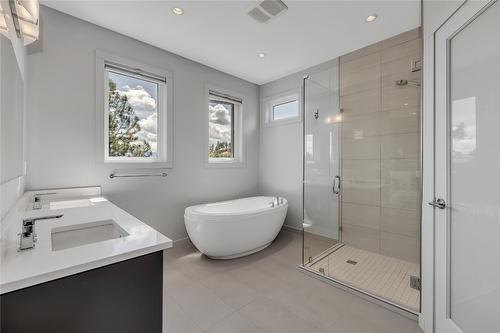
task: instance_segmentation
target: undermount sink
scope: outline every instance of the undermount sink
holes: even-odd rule
[[[74,225],[53,228],[51,232],[51,237],[52,251],[56,251],[104,241],[128,236],[129,234],[114,221],[112,220],[102,220],[104,221],[99,221]]]

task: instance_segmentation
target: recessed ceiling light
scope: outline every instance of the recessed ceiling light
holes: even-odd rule
[[[180,7],[174,7],[173,6],[172,11],[175,15],[182,15],[184,14],[184,10]]]
[[[367,16],[365,20],[367,22],[371,22],[375,21],[378,17],[378,15],[376,14],[372,14],[368,16]]]
[[[258,53],[258,57],[263,58],[267,55],[266,54],[262,52],[260,53]]]

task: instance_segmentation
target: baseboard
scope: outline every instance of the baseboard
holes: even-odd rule
[[[173,247],[192,247],[193,245],[189,237],[185,237],[173,241]]]
[[[423,332],[428,332],[426,329],[425,321],[424,316],[422,313],[420,313],[418,318],[418,322],[419,326]],[[432,331],[430,330],[429,330],[430,333]]]

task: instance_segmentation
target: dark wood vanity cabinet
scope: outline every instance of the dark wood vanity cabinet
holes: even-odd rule
[[[163,271],[163,250],[154,253],[112,264],[8,293],[0,295],[0,306],[1,310],[0,333],[147,333],[162,333]]]

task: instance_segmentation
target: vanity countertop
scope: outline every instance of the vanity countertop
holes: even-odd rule
[[[52,280],[166,249],[172,247],[172,241],[157,231],[115,205],[102,196],[94,196],[74,197],[64,200],[60,197],[54,202],[43,204],[41,209],[32,210],[30,205],[33,198],[33,192],[26,192],[2,222],[2,235],[0,239],[0,294],[3,294]],[[65,229],[75,225],[107,220],[112,220],[120,227],[127,232],[128,236],[83,245],[59,250],[52,250],[52,237],[53,229]],[[37,237],[36,248],[19,251],[19,236],[22,219],[61,214],[64,215],[58,219],[42,220],[35,222],[35,230]],[[89,204],[83,205],[84,200],[89,200]]]

